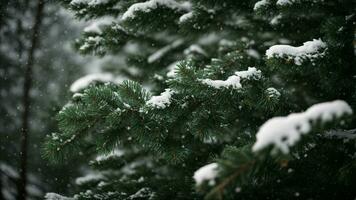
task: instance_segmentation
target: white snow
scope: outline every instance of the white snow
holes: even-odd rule
[[[73,93],[76,93],[86,88],[91,84],[97,82],[104,82],[102,83],[108,82],[112,82],[117,83],[118,81],[118,79],[111,74],[109,73],[98,73],[94,74],[90,74],[80,78],[73,83],[70,87],[70,91]]]
[[[247,79],[256,79],[256,80],[261,78],[262,76],[262,74],[260,70],[258,70],[254,67],[249,67],[248,70],[244,71],[241,71],[235,72],[235,75],[239,76],[240,78]]]
[[[82,4],[86,4],[90,6],[94,6],[102,4],[105,4],[109,2],[109,0],[72,0],[70,4],[73,5]]]
[[[183,23],[192,18],[193,16],[193,11],[192,11],[190,12],[189,12],[183,15],[179,18],[179,23]]]
[[[236,193],[240,193],[242,190],[242,188],[240,187],[236,187],[235,190]]]
[[[192,45],[186,49],[184,50],[184,54],[187,55],[191,54],[192,53],[196,53],[206,56],[207,54],[205,50],[203,49],[202,48],[200,45],[194,44]]]
[[[91,0],[88,4],[89,6],[93,6],[103,4],[105,4],[109,2],[109,0]]]
[[[228,76],[227,80],[223,81],[224,80],[217,80],[205,79],[201,80],[202,83],[213,87],[218,89],[222,88],[226,88],[231,87],[235,89],[238,89],[242,87],[241,83],[240,82],[240,77],[236,76],[237,75],[233,75],[229,77]]]
[[[73,0],[69,3],[72,5],[79,4],[83,4],[88,2],[88,0]]]
[[[181,3],[180,5],[181,9],[188,11],[192,10],[193,5],[192,4],[190,1],[184,1],[186,2],[181,2]]]
[[[136,194],[130,195],[128,199],[132,200],[137,199],[150,199],[154,197],[155,195],[156,194],[149,189],[150,188],[145,187],[143,188],[142,188],[135,193]]]
[[[94,42],[96,44],[100,43],[100,42],[102,39],[102,37],[96,36],[94,37],[88,37],[88,41],[90,42]]]
[[[253,146],[253,151],[259,151],[270,145],[274,145],[275,148],[281,150],[284,154],[289,153],[289,147],[293,146],[297,142],[298,142],[303,134],[306,134],[311,131],[313,125],[309,122],[314,122],[317,120],[321,120],[322,123],[333,121],[334,118],[339,118],[345,115],[351,115],[352,111],[351,107],[345,102],[341,100],[337,100],[335,101],[317,104],[312,106],[304,112],[298,113],[293,113],[285,117],[275,117],[269,120],[262,125],[256,136],[257,140]]]
[[[148,57],[148,63],[152,63],[162,58],[165,54],[174,49],[178,47],[184,43],[184,40],[180,39],[173,42],[173,43],[166,46],[160,49],[153,54]]]
[[[134,4],[123,14],[122,19],[123,20],[125,20],[136,17],[135,16],[135,12],[149,12],[159,7],[165,7],[176,10],[186,10],[189,6],[186,5],[188,4],[180,4],[177,2],[173,0],[150,0],[148,1]]]
[[[100,43],[103,39],[102,37],[98,36],[91,36],[87,38],[84,43],[79,49],[79,50],[83,51],[90,47],[91,46],[96,46],[100,44]]]
[[[140,52],[140,45],[136,42],[128,41],[123,48],[123,51],[128,54],[138,54],[136,53]]]
[[[279,98],[281,96],[280,92],[276,89],[272,87],[269,88],[268,89],[267,87],[266,92],[269,98]]]
[[[89,48],[91,46],[89,44],[85,42],[82,46],[80,46],[79,50],[83,51]]]
[[[222,46],[232,47],[236,45],[236,42],[231,40],[225,39],[223,39],[219,41],[219,45]]]
[[[271,19],[270,24],[274,26],[275,25],[279,24],[281,19],[282,19],[282,15],[280,14],[278,15],[277,15]]]
[[[261,57],[259,53],[257,53],[259,52],[253,49],[248,49],[244,51],[246,52],[246,54],[253,58],[258,59],[262,58]]]
[[[266,52],[267,59],[268,58],[281,58],[286,57],[289,59],[294,59],[294,63],[297,65],[301,65],[304,59],[308,59],[312,60],[316,58],[324,56],[324,52],[320,52],[327,47],[326,43],[324,42],[320,39],[313,39],[313,41],[309,41],[304,43],[303,45],[298,47],[294,47],[289,45],[275,45],[269,48]]]
[[[75,199],[66,197],[53,193],[47,193],[44,198],[46,199],[44,200],[73,200]]]
[[[170,89],[166,89],[166,90],[159,95],[160,96],[155,96],[151,97],[151,99],[146,102],[146,106],[147,104],[148,106],[160,109],[164,109],[165,108],[171,104],[171,98],[174,93],[175,92]]]
[[[193,177],[195,181],[198,186],[202,184],[204,181],[208,181],[209,186],[210,185],[214,185],[215,184],[215,180],[213,180],[217,177],[218,173],[218,164],[216,163],[211,163],[202,167],[196,171],[195,172]]]
[[[72,97],[74,99],[79,99],[84,96],[83,95],[82,93],[74,93]],[[55,137],[52,137],[53,140],[55,140]],[[57,136],[57,138],[58,138],[58,137]]]
[[[86,176],[77,178],[75,181],[76,184],[80,186],[81,185],[94,181],[99,181],[103,179],[105,177],[101,174],[96,173],[92,173],[87,175]]]
[[[175,61],[177,62],[174,62],[167,67],[168,71],[169,70],[166,75],[167,75],[167,77],[171,78],[175,77],[176,73],[178,69],[178,66],[177,66],[179,62],[180,61]]]
[[[97,156],[95,159],[97,162],[102,162],[112,158],[118,158],[122,156],[123,156],[124,152],[124,151],[117,149],[116,149],[112,151],[108,154],[105,154]]]
[[[248,70],[235,72],[235,75],[233,75],[227,78],[227,80],[217,80],[205,79],[201,80],[202,83],[213,87],[218,89],[223,88],[227,88],[231,87],[234,89],[238,89],[242,88],[241,82],[241,79],[254,79],[256,80],[262,77],[262,74],[260,70],[258,70],[254,67],[249,67]]]
[[[211,45],[217,42],[221,39],[220,35],[218,35],[218,34],[214,32],[209,32],[211,33],[208,33],[204,35],[200,36],[199,41],[198,39],[197,43],[204,46],[209,45]]]
[[[257,10],[269,4],[270,3],[269,0],[261,0],[257,2],[256,2],[254,6],[254,10]]]
[[[289,5],[293,4],[294,0],[278,0],[276,3],[276,5],[283,6]]]
[[[102,35],[102,29],[103,27],[111,24],[114,20],[114,18],[110,17],[103,17],[105,18],[100,18],[95,20],[88,26],[84,28],[84,32],[89,33],[95,33],[100,35],[101,33]]]

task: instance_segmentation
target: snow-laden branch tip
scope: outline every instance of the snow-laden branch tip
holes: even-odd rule
[[[236,76],[237,75],[233,75],[229,77],[224,81],[225,80],[215,80],[207,79],[201,80],[202,83],[218,89],[223,88],[227,88],[231,87],[235,89],[239,89],[243,87],[242,86],[240,82],[241,81],[240,77]]]
[[[248,70],[243,71],[239,71],[235,72],[235,75],[243,79],[249,79],[249,80],[253,79],[257,80],[261,78],[262,76],[262,74],[260,70],[258,70],[254,67],[249,67]]]
[[[73,0],[69,3],[72,5],[85,4],[89,6],[95,6],[103,4],[106,4],[110,1],[108,0]]]
[[[110,159],[122,157],[124,155],[124,151],[119,149],[116,149],[107,154],[98,155],[95,159],[96,162],[103,162],[107,160],[111,160]]]
[[[270,20],[270,23],[273,27],[274,26],[279,24],[281,19],[283,18],[282,14],[279,14],[275,16]]]
[[[281,93],[276,89],[272,87],[268,88],[267,87],[266,92],[268,97],[270,98],[274,98],[278,99],[281,95]]]
[[[140,189],[135,193],[129,196],[127,199],[154,199],[154,198],[156,195],[156,193],[152,191],[151,190],[151,189],[147,187],[144,187]]]
[[[248,70],[235,72],[235,75],[233,75],[229,77],[225,80],[216,80],[206,79],[200,80],[202,83],[218,89],[231,87],[234,89],[238,89],[242,88],[241,81],[243,79],[253,79],[257,80],[261,78],[262,76],[262,74],[260,70],[258,70],[254,67],[249,67]]]
[[[95,33],[101,35],[103,31],[103,27],[110,25],[115,19],[112,17],[105,17],[97,19],[96,19],[91,22],[88,26],[84,28],[84,32],[89,33]]]
[[[168,71],[166,75],[168,76],[166,77],[172,78],[176,76],[176,72],[178,71],[178,67],[179,61],[176,61],[172,63],[167,67]]]
[[[44,198],[46,199],[44,200],[74,200],[74,198],[70,198],[62,196],[58,194],[52,193],[47,193]]]
[[[257,2],[256,2],[254,6],[254,10],[257,10],[261,8],[266,6],[266,5],[270,4],[269,0],[261,0]]]
[[[254,6],[254,9],[255,11],[267,6],[271,4],[271,1],[269,0],[261,0],[257,2],[256,2]],[[286,6],[291,5],[297,1],[295,0],[277,0],[276,5],[279,6]]]
[[[312,106],[304,112],[298,113],[293,113],[285,117],[275,117],[269,120],[262,125],[256,136],[257,140],[253,146],[253,151],[259,151],[270,145],[274,145],[275,148],[286,154],[289,153],[289,148],[299,141],[302,135],[310,132],[312,128],[312,123],[319,119],[322,123],[326,123],[342,117],[346,115],[351,115],[353,111],[349,105],[345,101],[339,100],[317,104]]]
[[[261,56],[258,51],[257,51],[254,49],[248,49],[244,51],[246,52],[245,53],[249,56],[256,59],[260,59],[261,57]]]
[[[152,11],[153,10],[158,8],[159,7],[164,7],[169,8],[173,10],[185,11],[189,11],[191,6],[186,3],[183,3],[181,4],[173,0],[149,0],[149,1],[138,3],[133,4],[122,16],[122,20],[126,20],[131,18],[135,18],[135,13],[138,12],[145,12],[147,13]]]
[[[76,185],[82,185],[86,184],[90,182],[103,180],[104,178],[104,176],[102,174],[98,173],[90,173],[85,176],[81,177],[80,177],[75,180]]]
[[[113,76],[112,74],[108,73],[100,73],[96,74],[90,74],[80,78],[73,83],[70,87],[70,91],[73,93],[76,93],[86,88],[91,84],[97,82],[102,82],[104,83],[109,82],[118,83],[122,82],[121,78]]]
[[[322,57],[325,55],[325,50],[327,46],[325,42],[324,42],[320,39],[313,39],[313,41],[309,41],[302,44],[304,45],[298,47],[294,47],[289,45],[275,45],[271,47],[266,51],[266,55],[268,59],[271,58],[284,58],[293,59],[295,64],[297,65],[301,65],[303,61],[303,60],[307,59],[312,61],[317,58]]]
[[[184,54],[187,55],[194,53],[197,53],[202,55],[207,56],[207,54],[205,50],[199,45],[195,44],[192,45],[188,47],[188,48],[184,50]]]
[[[194,14],[193,16],[193,11],[186,13],[179,18],[179,22],[180,24],[185,22],[193,18]]]
[[[204,181],[208,181],[209,186],[210,185],[214,185],[215,183],[215,178],[217,177],[218,173],[218,164],[216,163],[211,163],[202,167],[196,171],[195,172],[193,177],[195,181],[197,186],[201,185]]]
[[[103,37],[99,36],[89,36],[89,37],[85,39],[84,43],[79,48],[80,51],[85,51],[91,47],[95,47],[99,45],[103,41]]]
[[[166,90],[159,95],[160,96],[155,96],[151,97],[151,99],[146,102],[146,105],[150,107],[158,108],[159,109],[163,109],[167,107],[171,104],[171,98],[174,93],[174,91],[170,89],[166,89]]]
[[[284,6],[291,5],[296,1],[294,0],[278,0],[276,3],[276,5],[280,6]]]

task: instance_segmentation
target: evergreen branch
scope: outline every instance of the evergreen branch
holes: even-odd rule
[[[236,169],[234,173],[233,173],[216,186],[206,195],[206,199],[214,198],[217,194],[219,199],[223,199],[222,196],[223,196],[223,192],[226,186],[227,186],[236,179],[240,175],[251,168],[256,162],[256,160],[253,160],[249,162],[242,165],[238,168]]]

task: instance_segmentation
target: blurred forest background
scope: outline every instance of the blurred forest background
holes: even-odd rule
[[[81,159],[69,160],[59,165],[52,165],[41,157],[41,145],[46,136],[57,129],[55,119],[56,114],[62,107],[70,95],[69,88],[73,81],[87,74],[99,73],[103,67],[109,68],[113,65],[112,58],[102,58],[87,56],[83,57],[74,51],[73,44],[75,39],[86,26],[90,25],[90,22],[78,22],[71,13],[61,7],[57,1],[6,0],[0,0],[0,127],[0,200],[22,199],[17,194],[21,188],[22,182],[20,173],[22,164],[21,160],[23,149],[21,143],[24,121],[23,117],[26,105],[29,109],[28,125],[29,123],[27,142],[27,171],[28,183],[26,187],[29,194],[29,199],[43,199],[44,194],[49,191],[56,191],[64,193],[69,193],[72,187],[69,182],[86,170],[81,167]],[[25,81],[25,72],[28,67],[32,69],[28,75],[31,80],[28,105],[24,104]],[[42,3],[42,14],[38,16],[39,2]],[[37,22],[38,33],[33,32]],[[33,64],[28,62],[32,55]],[[35,37],[37,41],[33,44]]]

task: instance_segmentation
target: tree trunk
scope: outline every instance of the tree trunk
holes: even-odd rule
[[[20,156],[20,177],[18,189],[18,200],[26,200],[27,196],[26,186],[27,184],[27,158],[28,144],[29,122],[30,107],[31,103],[30,96],[30,92],[32,84],[32,70],[34,62],[34,53],[37,48],[38,42],[39,30],[41,25],[44,7],[44,0],[38,0],[37,8],[31,39],[31,45],[29,50],[28,55],[27,61],[25,65],[24,72],[23,99],[22,100],[23,107],[22,122],[21,134],[20,141],[21,139]]]
[[[2,173],[0,170],[0,200],[5,200],[5,198],[2,192],[3,188],[2,183],[3,176],[2,178]]]

